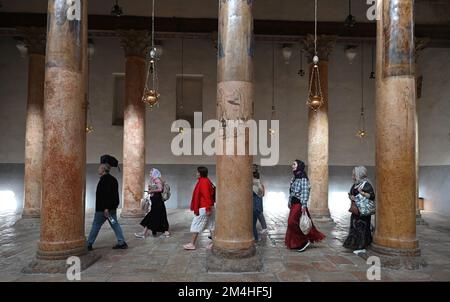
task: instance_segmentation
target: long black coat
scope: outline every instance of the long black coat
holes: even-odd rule
[[[116,210],[119,205],[119,200],[118,183],[115,177],[107,173],[101,176],[96,190],[96,211],[104,211],[105,209],[112,210]]]

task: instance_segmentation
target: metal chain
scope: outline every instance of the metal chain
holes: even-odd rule
[[[362,127],[365,131],[365,127],[364,104],[364,43],[362,43],[361,46],[361,119]]]
[[[182,114],[184,110],[183,106],[184,96],[184,37],[182,37],[181,40],[181,92],[180,105],[179,109]]]
[[[317,0],[315,0],[315,38],[314,43],[315,51],[315,55],[317,55]]]
[[[151,47],[154,48],[154,17],[155,19],[154,14],[155,9],[154,8],[155,4],[155,0],[152,0],[152,28]]]
[[[275,46],[273,41],[272,44],[272,114],[275,109]]]

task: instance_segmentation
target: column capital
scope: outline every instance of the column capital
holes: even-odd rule
[[[145,58],[149,49],[150,45],[150,36],[148,31],[126,30],[119,30],[118,33],[120,38],[121,44],[125,52],[125,57],[132,56],[136,56]]]
[[[39,27],[20,27],[16,29],[20,34],[27,49],[28,54],[39,54],[44,55],[46,48],[46,32],[45,28]]]
[[[317,49],[319,60],[328,61],[330,53],[331,53],[335,45],[338,36],[323,35],[317,36]],[[311,63],[313,58],[315,54],[314,47],[314,35],[308,34],[301,42],[301,48],[306,52],[307,60]]]
[[[415,62],[417,63],[418,60],[423,52],[423,51],[429,44],[431,39],[429,38],[423,37],[425,38],[415,38],[415,49],[414,47],[415,55]]]

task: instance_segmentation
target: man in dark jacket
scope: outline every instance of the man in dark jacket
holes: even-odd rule
[[[100,164],[98,171],[100,178],[96,192],[96,209],[91,231],[87,242],[88,250],[92,250],[92,246],[103,224],[107,219],[115,234],[118,242],[112,249],[125,249],[128,247],[125,241],[121,227],[117,220],[116,211],[119,204],[118,182],[114,176],[110,175],[110,166],[107,164]]]

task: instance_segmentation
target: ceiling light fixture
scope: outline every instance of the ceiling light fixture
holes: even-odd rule
[[[357,132],[357,136],[361,139],[366,138],[367,134],[365,123],[365,119],[364,98],[364,44],[361,44],[361,108],[360,115],[359,128]]]
[[[119,6],[118,0],[116,0],[111,11],[111,15],[115,17],[121,17],[123,15],[123,11],[122,7]]]
[[[314,48],[315,54],[313,58],[313,67],[311,73],[310,83],[307,103],[308,107],[316,112],[317,112],[320,107],[324,104],[324,100],[321,88],[319,68],[318,64],[319,60],[317,48],[317,0],[315,0],[315,25],[314,44]]]
[[[142,101],[148,105],[152,109],[159,106],[159,98],[160,96],[158,92],[157,62],[159,58],[157,49],[155,46],[155,42],[154,38],[155,34],[154,24],[155,6],[155,0],[152,0],[152,18],[151,25],[152,23],[151,36],[151,45],[149,53],[149,57],[146,80],[145,85]],[[149,83],[149,78],[151,74],[151,83]]]
[[[348,45],[345,49],[344,51],[347,58],[350,64],[352,64],[354,59],[356,58],[357,54],[357,46],[355,45]]]
[[[292,44],[286,43],[282,45],[282,53],[285,63],[285,64],[289,64],[289,61],[292,55]]]
[[[349,14],[345,20],[344,23],[345,27],[350,28],[351,28],[355,27],[356,23],[356,19],[355,18],[351,13],[351,0],[349,0]]]

